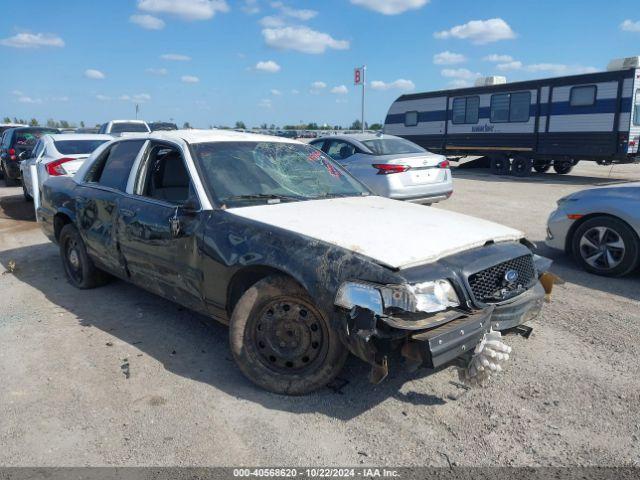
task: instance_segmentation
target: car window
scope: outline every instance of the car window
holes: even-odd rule
[[[111,133],[145,133],[149,131],[146,125],[142,123],[132,122],[121,122],[112,124],[111,129]]]
[[[45,146],[44,142],[41,138],[36,144],[32,152],[31,157],[37,158],[42,152],[44,150],[44,146]]]
[[[184,204],[190,198],[196,197],[183,157],[177,148],[161,144],[151,144],[146,154],[137,179],[135,190],[136,194],[178,205]]]
[[[194,144],[192,148],[194,158],[203,174],[203,183],[218,203],[229,206],[243,206],[268,203],[271,196],[280,197],[281,201],[292,201],[335,196],[360,196],[369,194],[368,190],[349,175],[325,154],[312,146],[303,144],[275,142],[217,142]]]
[[[101,145],[107,142],[108,140],[99,139],[101,140],[60,140],[54,141],[55,150],[64,155],[78,155],[89,154],[99,147]]]
[[[491,98],[491,106],[490,119],[491,123],[528,122],[530,118],[531,92],[521,92],[501,94],[494,94]]]
[[[596,85],[592,85],[588,86],[583,86],[575,87],[571,88],[570,95],[570,107],[578,107],[591,106],[595,105],[597,90]]]
[[[333,159],[338,161],[347,159],[356,153],[356,149],[355,146],[348,142],[345,141],[335,140],[330,141],[327,149],[326,150],[327,154]]]
[[[37,142],[40,137],[45,134],[53,134],[60,133],[56,130],[39,129],[33,128],[34,129],[16,130],[14,137],[14,142],[13,142],[16,146],[20,146],[33,148]]]
[[[95,182],[103,186],[113,188],[124,191],[134,162],[145,140],[135,140],[131,141],[124,141],[116,143],[110,148],[97,160],[89,171],[85,180],[89,182]]]
[[[386,155],[405,154],[424,153],[427,151],[419,146],[407,140],[400,138],[381,138],[377,139],[367,140],[361,142],[371,150],[374,155]]]
[[[634,120],[634,126],[640,126],[640,89],[637,89],[635,95],[635,104],[634,109],[635,107]]]

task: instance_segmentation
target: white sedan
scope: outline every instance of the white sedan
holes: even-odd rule
[[[97,148],[104,143],[113,140],[113,136],[94,134],[49,134],[41,137],[30,153],[25,152],[20,165],[22,177],[23,194],[26,200],[32,200],[34,195],[31,165],[35,165],[37,177],[38,190],[49,176],[74,175],[87,157]]]

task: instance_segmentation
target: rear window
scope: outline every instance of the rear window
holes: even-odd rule
[[[28,130],[16,130],[14,136],[14,144],[17,146],[21,146],[34,147],[40,137],[45,134],[56,134],[60,131],[53,129],[30,129]]]
[[[63,140],[61,141],[55,141],[54,144],[57,151],[65,155],[75,155],[90,154],[101,145],[108,140]]]
[[[422,153],[427,152],[423,148],[409,141],[399,138],[389,138],[387,139],[376,139],[368,140],[361,142],[365,145],[376,155],[386,155],[405,154]]]
[[[141,123],[116,123],[111,126],[111,133],[145,133],[149,131],[146,125]]]
[[[570,106],[572,107],[591,106],[595,105],[596,100],[597,88],[594,84],[591,86],[587,86],[573,87],[570,92]]]

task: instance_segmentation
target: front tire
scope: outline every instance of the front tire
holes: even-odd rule
[[[67,224],[62,229],[59,238],[60,253],[62,258],[63,266],[68,279],[73,286],[80,289],[90,289],[105,284],[109,278],[107,274],[98,269],[88,255],[83,241],[77,229],[71,224]]]
[[[572,171],[574,166],[571,162],[565,162],[560,162],[554,163],[553,167],[556,173],[564,175],[564,174],[568,174]]]
[[[544,173],[548,172],[551,168],[551,163],[549,162],[536,162],[533,167],[536,172],[540,173]]]
[[[315,305],[305,290],[293,280],[281,275],[274,275],[261,280],[246,291],[235,306],[230,323],[230,346],[236,363],[247,378],[259,386],[275,393],[293,395],[307,394],[324,386],[339,374],[348,355],[348,351],[326,317]]]
[[[517,157],[513,160],[512,167],[512,175],[519,177],[527,177],[531,175],[534,164],[533,160],[525,157]]]
[[[511,169],[511,166],[509,158],[505,156],[497,156],[491,158],[491,172],[496,175],[508,175]]]
[[[575,259],[584,269],[594,274],[611,277],[619,277],[629,274],[638,266],[640,251],[640,242],[631,228],[624,222],[616,218],[608,217],[595,217],[586,221],[577,228],[572,239],[572,251]]]

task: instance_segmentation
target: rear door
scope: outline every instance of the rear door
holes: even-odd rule
[[[96,161],[77,190],[78,194],[76,198],[76,211],[77,223],[90,255],[96,264],[108,271],[123,277],[126,273],[117,242],[117,226],[116,217],[118,210],[118,204],[126,189],[132,167],[145,141],[138,139],[118,142],[109,147]]]

